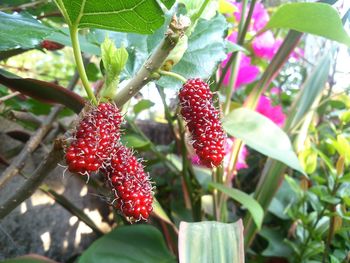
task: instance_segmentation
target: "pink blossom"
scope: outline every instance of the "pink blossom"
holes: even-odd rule
[[[251,63],[251,58],[243,54],[241,54],[241,58],[239,62],[239,67],[236,80],[234,87],[237,88],[245,84],[248,84],[256,80],[256,79],[260,72],[259,68]],[[234,43],[236,42],[237,36],[237,32],[233,31],[228,37],[228,40]],[[231,69],[229,69],[223,81],[223,85],[228,85],[231,73]],[[224,68],[230,58],[231,55],[228,55],[227,57],[222,63],[221,67]]]
[[[267,10],[266,10],[261,2],[257,2],[255,5],[253,13],[251,22],[250,29],[256,32],[260,30],[266,25],[269,20],[269,16]],[[235,11],[234,15],[237,21],[240,21],[241,19],[242,7],[242,3],[234,3],[239,11]],[[249,4],[246,9],[246,13],[245,16],[247,16],[249,8]]]
[[[253,40],[252,45],[253,50],[256,56],[262,58],[266,59],[271,60],[276,53],[279,47],[280,46],[276,46],[276,41],[271,31],[268,31],[258,36]]]
[[[279,126],[283,126],[284,123],[286,118],[285,114],[283,113],[282,106],[280,105],[273,106],[271,101],[270,98],[269,98],[265,96],[261,96],[257,106],[256,111],[265,116],[275,123]]]
[[[241,169],[248,168],[248,166],[246,162],[246,159],[249,153],[246,147],[244,146],[243,146],[240,151],[239,153],[237,162],[235,167],[237,171]],[[229,166],[230,156],[231,154],[234,141],[234,138],[232,138],[228,137],[226,140],[225,149],[224,166],[225,168]]]

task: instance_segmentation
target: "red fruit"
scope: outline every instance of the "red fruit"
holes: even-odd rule
[[[186,122],[193,139],[193,146],[202,164],[208,167],[219,166],[224,158],[224,146],[225,134],[221,124],[219,111],[214,107],[212,99],[213,96],[207,84],[200,79],[190,79],[184,84],[179,93],[179,99],[181,107],[181,113]]]
[[[142,165],[133,155],[131,150],[122,145],[117,145],[111,155],[110,163],[106,166],[105,173],[108,179],[114,194],[115,198],[113,202],[114,206],[126,217],[131,221],[147,220],[153,209],[152,207],[153,197],[152,187],[149,176],[144,170]]]
[[[41,47],[51,51],[53,51],[61,49],[65,46],[61,44],[53,41],[47,40],[43,40],[40,44]]]
[[[120,126],[122,121],[122,117],[117,107],[109,103],[101,103],[99,106],[92,109],[87,113],[79,123],[74,134],[74,139],[72,143],[68,148],[65,156],[69,171],[84,174],[89,174],[98,170],[99,170],[105,160],[110,157],[112,151],[120,138]]]

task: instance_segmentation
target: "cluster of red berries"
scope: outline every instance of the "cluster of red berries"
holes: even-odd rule
[[[53,41],[47,40],[43,40],[40,44],[41,48],[44,48],[50,51],[55,51],[63,48],[65,46],[61,44]]]
[[[181,109],[181,113],[186,122],[189,130],[192,136],[193,144],[192,144],[202,164],[208,167],[219,166],[224,158],[224,144],[225,136],[220,119],[220,112],[213,106],[213,95],[209,88],[208,84],[199,79],[190,79],[184,84],[179,93],[179,98]]]
[[[102,103],[87,112],[77,126],[76,130],[73,135],[73,141],[66,151],[65,156],[69,171],[90,176],[91,173],[99,171],[105,174],[114,195],[115,206],[121,213],[132,221],[147,220],[152,210],[153,193],[148,174],[144,170],[142,165],[131,152],[131,150],[122,145],[119,141],[120,137],[120,126],[122,122],[122,117],[119,110],[116,106],[109,103]]]

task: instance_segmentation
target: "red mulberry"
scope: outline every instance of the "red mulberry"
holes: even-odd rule
[[[224,146],[225,134],[221,124],[219,111],[214,107],[212,98],[213,96],[209,88],[208,84],[199,79],[190,79],[184,84],[179,93],[179,99],[181,107],[181,113],[186,122],[192,136],[193,146],[202,164],[208,167],[219,166],[224,158]]]
[[[112,151],[120,138],[120,126],[122,121],[122,117],[117,107],[108,103],[102,103],[97,107],[92,109],[85,115],[78,125],[74,134],[74,139],[72,143],[68,148],[65,156],[69,171],[84,174],[89,174],[100,169],[104,161],[109,158]]]
[[[111,155],[110,163],[104,171],[107,177],[115,198],[113,202],[114,206],[126,217],[131,221],[147,220],[153,209],[152,207],[153,197],[152,186],[150,182],[149,175],[145,172],[141,163],[133,155],[131,150],[122,145],[120,145],[115,147],[115,148]]]

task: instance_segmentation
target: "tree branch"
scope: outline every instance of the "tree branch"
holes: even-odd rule
[[[178,42],[179,38],[183,35],[185,30],[188,26],[188,24],[183,24],[174,16],[171,21],[167,31],[164,38],[158,46],[153,53],[147,60],[136,74],[132,80],[118,93],[115,99],[115,102],[118,107],[120,107],[125,104],[128,100],[138,93],[147,83],[160,77],[151,75],[162,66],[169,54],[171,50],[175,47]]]
[[[12,178],[21,170],[24,165],[27,158],[40,144],[44,138],[51,128],[53,123],[61,110],[63,109],[63,105],[57,105],[52,109],[50,113],[45,119],[38,130],[33,134],[24,147],[18,156],[12,161],[10,166],[3,172],[0,178],[0,189]],[[80,78],[77,72],[76,72],[68,85],[68,89],[72,90]]]
[[[0,206],[0,219],[4,218],[7,215],[13,210],[21,203],[31,196],[35,190],[39,187],[42,182],[49,173],[51,171],[57,166],[57,164],[63,157],[62,141],[58,140],[55,143],[52,150],[47,157],[20,188],[15,191],[15,193]]]

